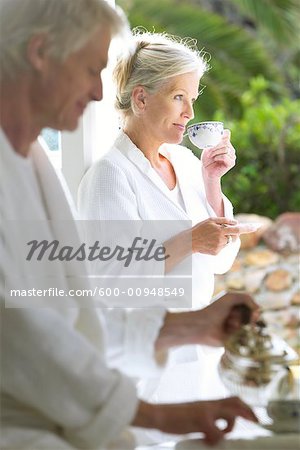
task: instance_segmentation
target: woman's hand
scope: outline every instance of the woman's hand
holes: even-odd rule
[[[215,178],[219,179],[233,167],[234,167],[236,159],[236,155],[235,150],[230,141],[230,130],[224,130],[224,134],[221,141],[216,147],[203,150],[201,157],[203,174],[203,177],[211,178]]]
[[[200,253],[213,255],[217,255],[228,243],[228,236],[230,235],[232,241],[236,240],[240,234],[240,230],[235,220],[232,220],[222,217],[210,218],[195,225],[192,229],[192,253]]]

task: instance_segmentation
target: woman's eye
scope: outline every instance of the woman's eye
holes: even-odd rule
[[[183,95],[176,95],[174,98],[177,100],[182,100],[183,99]]]

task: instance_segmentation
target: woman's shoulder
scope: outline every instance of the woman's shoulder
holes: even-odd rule
[[[111,185],[115,183],[119,184],[122,183],[128,183],[128,181],[131,177],[131,170],[132,172],[131,164],[127,157],[114,144],[107,152],[92,164],[83,177],[81,184],[83,186],[100,186],[107,184],[107,183]]]
[[[98,159],[97,164],[100,166],[107,166],[105,167],[112,166],[119,166],[122,161],[124,158],[124,156],[120,150],[114,144],[108,151],[107,153],[106,153]]]
[[[126,157],[119,148],[114,145],[107,151],[107,152],[94,162],[89,170],[97,171],[102,170],[109,169],[107,168],[115,169],[119,168],[126,164],[128,160]]]

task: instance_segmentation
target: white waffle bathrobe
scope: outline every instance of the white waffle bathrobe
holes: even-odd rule
[[[119,436],[135,415],[137,404],[136,388],[131,380],[116,370],[108,368],[105,361],[103,328],[94,308],[79,309],[76,297],[69,298],[69,308],[61,308],[51,305],[46,308],[26,308],[26,296],[20,299],[22,308],[5,308],[5,289],[14,288],[20,280],[24,287],[31,286],[27,278],[28,262],[22,263],[19,256],[12,251],[9,219],[21,227],[24,221],[39,220],[41,229],[50,240],[58,239],[55,228],[48,227],[47,219],[68,221],[70,231],[73,218],[65,194],[54,170],[39,143],[33,145],[28,158],[23,158],[13,151],[4,134],[0,128],[0,284],[1,318],[1,428],[0,449],[22,449],[39,450],[43,449],[106,448]],[[149,311],[148,316],[139,317],[139,311],[129,315],[120,310],[112,319],[107,311],[110,333],[107,337],[114,354],[130,366],[132,360],[135,373],[137,366],[142,366],[142,371],[159,370],[153,357],[153,344],[159,331],[165,311]],[[67,278],[61,270],[56,275],[61,287],[67,290],[73,287],[71,278]],[[137,339],[135,322],[144,323],[143,331]],[[74,222],[72,233],[76,233]],[[119,447],[126,446],[118,442]]]
[[[170,160],[174,168],[185,206],[185,210],[175,201],[169,190],[142,152],[137,148],[125,133],[120,132],[111,150],[92,166],[84,176],[79,188],[78,199],[78,205],[81,218],[92,220],[165,220],[190,221],[192,225],[211,217],[217,216],[207,201],[202,177],[201,162],[194,156],[190,150],[182,146],[166,144],[160,148],[160,152]],[[214,288],[214,274],[223,273],[230,269],[239,249],[239,240],[227,246],[215,256],[197,253],[192,256],[192,308],[200,308],[206,306],[210,302]],[[186,368],[180,367],[180,374],[172,367],[160,391],[160,395],[154,398],[162,401],[187,398],[195,399],[195,394],[206,398],[205,389],[199,376],[195,374],[194,381],[188,381],[188,365]],[[174,352],[176,362],[190,361],[201,358],[201,364],[197,366],[196,371],[204,373],[204,364],[208,369],[208,358],[203,359],[202,350],[197,348],[198,358],[195,349],[186,348]],[[229,200],[223,195],[225,217],[233,219],[233,208]],[[152,388],[146,391],[152,392]]]

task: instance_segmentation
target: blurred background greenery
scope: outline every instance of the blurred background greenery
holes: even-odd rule
[[[193,122],[208,120],[223,120],[226,128],[231,129],[233,144],[236,148],[238,157],[236,167],[223,178],[223,190],[234,203],[236,213],[256,213],[274,218],[284,211],[300,211],[300,7],[300,0],[116,0],[128,15],[131,27],[142,26],[148,30],[158,32],[165,31],[179,36],[197,38],[198,46],[211,56],[210,64],[211,68],[202,78],[201,84],[207,86],[195,104],[195,117]],[[184,144],[190,147],[199,157],[199,151],[185,139]]]

